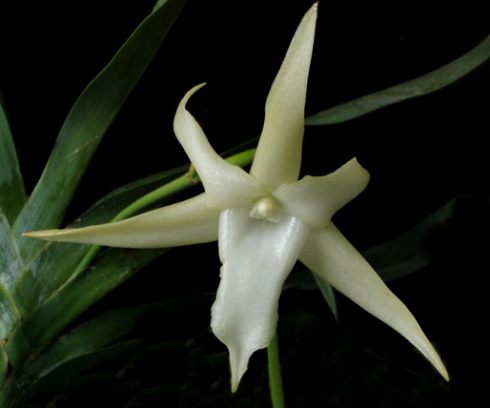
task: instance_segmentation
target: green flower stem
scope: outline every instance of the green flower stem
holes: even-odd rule
[[[268,360],[269,383],[271,399],[273,408],[284,408],[285,406],[280,364],[279,354],[278,339],[277,331],[276,333],[267,349]]]
[[[200,180],[195,171],[194,167],[191,165],[189,171],[183,175],[141,197],[125,208],[114,217],[110,222],[117,222],[135,215],[149,206],[157,202],[198,184]],[[240,167],[245,167],[251,164],[255,154],[256,149],[250,149],[228,157],[225,161]],[[72,278],[76,277],[80,273],[87,268],[100,250],[101,246],[93,245],[84,257],[74,272]]]
[[[185,174],[155,190],[145,195],[128,206],[115,216],[111,221],[112,222],[120,221],[134,215],[149,206],[159,201],[172,195],[183,191],[201,182],[193,166],[191,164],[189,171]],[[245,167],[251,164],[256,149],[250,149],[234,155],[226,159],[226,161],[240,167]]]

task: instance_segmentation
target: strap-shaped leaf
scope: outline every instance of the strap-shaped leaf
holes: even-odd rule
[[[17,244],[13,238],[10,226],[6,216],[0,207],[0,283],[4,286],[6,290],[10,292],[13,288],[23,269],[23,263],[18,251]]]
[[[57,227],[93,155],[103,136],[126,99],[153,58],[184,4],[186,0],[167,0],[159,2],[152,12],[137,28],[111,61],[85,89],[70,111],[61,130],[55,146],[42,176],[14,226],[15,237],[25,231]],[[19,238],[23,258],[27,260],[45,244],[38,241]]]
[[[9,126],[6,113],[3,104],[1,94],[0,95],[0,207],[5,214],[9,222],[12,224],[25,203],[26,197],[23,181],[21,176],[15,148]]]
[[[0,207],[0,344],[0,387],[3,385],[8,366],[8,357],[4,348],[4,343],[8,338],[12,330],[20,323],[21,319],[14,300],[9,290],[12,283],[21,271],[22,267],[21,261],[18,255],[15,241],[11,239],[10,227],[6,216],[2,213]]]
[[[131,340],[113,344],[114,342],[129,334],[134,330],[141,318],[151,313],[163,313],[169,310],[180,313],[184,310],[198,308],[209,304],[213,295],[209,294],[167,300],[166,301],[115,310],[98,316],[80,325],[58,339],[53,344],[30,359],[14,373],[7,383],[4,390],[0,395],[0,406],[14,400],[56,384],[65,379],[70,378],[90,368],[130,350],[139,345],[139,341]]]
[[[9,293],[0,282],[0,390],[3,385],[7,373],[9,360],[5,348],[5,344],[11,331],[20,321],[20,317],[16,307]]]
[[[8,337],[13,328],[17,326],[20,321],[20,315],[10,292],[11,286],[22,269],[22,264],[20,258],[16,249],[16,245],[15,241],[11,239],[10,227],[7,218],[0,210],[0,342],[5,341]],[[8,363],[4,355],[2,346],[0,358],[0,387],[3,382],[3,376],[6,372],[1,368]]]
[[[78,349],[73,352],[59,346],[58,341],[55,350],[49,349],[48,354],[43,353],[39,357],[39,364],[37,358],[31,364],[26,365],[25,370],[29,373],[24,377],[16,377],[13,382],[23,382],[22,395],[18,397],[23,401],[25,397],[29,403],[31,398],[37,401],[39,393],[44,392],[44,394],[56,400],[56,395],[50,394],[48,390],[58,386],[66,393],[66,387],[77,387],[77,382],[82,378],[85,383],[86,377],[83,373],[94,370],[95,384],[85,384],[89,390],[91,385],[100,385],[100,372],[96,371],[99,366],[118,362],[122,363],[121,359],[127,358],[129,353],[134,353],[144,346],[144,340],[138,339],[132,339],[113,344],[97,349],[84,352]],[[111,373],[110,379],[117,384],[117,373]],[[10,390],[9,383],[7,383],[6,394],[8,395]],[[72,340],[63,336],[62,340]],[[44,365],[48,370],[41,371]],[[110,373],[106,369],[102,372]],[[62,358],[59,362],[56,357]],[[61,353],[66,352],[66,357]],[[50,406],[48,404],[38,406]],[[74,344],[69,341],[68,345]]]
[[[45,347],[59,335],[71,322],[88,308],[119,285],[166,251],[167,250],[142,250],[110,249],[97,260],[87,272],[68,282],[24,319],[23,323],[13,333],[6,347],[12,367],[17,368],[26,358],[31,351]]]
[[[8,357],[5,349],[3,344],[0,344],[0,384],[2,384],[3,385],[7,374],[8,366]]]
[[[336,298],[334,290],[331,285],[322,278],[315,273],[311,272],[311,274],[316,283],[317,286],[335,318],[338,321],[338,312]]]
[[[89,249],[89,245],[49,243],[45,242],[42,248],[24,272],[14,291],[14,296],[22,315],[26,315],[41,302],[47,298],[62,285],[69,278]],[[108,222],[112,219],[122,210],[141,196],[167,183],[182,174],[187,167],[182,166],[133,182],[119,188],[108,194],[100,200],[91,208],[77,219],[76,227]]]
[[[458,80],[468,74],[490,58],[490,36],[488,36],[481,43],[461,57],[429,73],[412,80],[388,88],[379,92],[367,95],[323,111],[308,117],[305,121],[306,125],[328,125],[348,121],[364,115],[387,106],[401,102],[406,100],[434,92]]]
[[[466,244],[473,239],[477,242],[479,237],[484,235],[487,227],[484,200],[476,197],[462,195],[454,198],[409,229],[387,241],[363,251],[362,254],[384,281],[393,280],[423,269],[428,266],[438,258],[441,250],[447,243],[462,240],[459,230],[463,224],[465,230],[472,233],[466,232],[465,240]]]
[[[15,304],[10,294],[0,282],[0,341],[7,339],[11,331],[17,324],[20,320],[20,316],[18,312]]]

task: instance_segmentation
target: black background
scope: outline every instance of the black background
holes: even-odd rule
[[[345,124],[306,129],[303,168],[305,174],[324,175],[355,155],[372,174],[369,188],[335,217],[337,225],[360,250],[384,241],[405,230],[456,196],[465,196],[468,200],[461,219],[447,234],[443,230],[436,244],[437,260],[432,266],[389,284],[407,304],[441,352],[453,379],[445,385],[402,339],[339,295],[340,323],[336,325],[319,294],[292,290],[283,295],[280,328],[283,341],[286,391],[290,406],[367,406],[448,407],[469,404],[484,394],[486,347],[488,250],[488,114],[489,64],[440,92],[390,107]],[[69,222],[104,194],[125,183],[188,161],[173,135],[171,125],[176,106],[187,89],[205,80],[209,85],[190,104],[216,150],[223,151],[260,133],[266,95],[295,29],[311,0],[211,1],[190,0],[157,55],[105,137],[66,217]],[[0,9],[0,83],[28,190],[33,188],[68,110],[83,89],[151,9],[153,1],[90,1],[78,2],[1,1]],[[462,55],[488,35],[488,20],[482,2],[471,1],[449,5],[442,1],[381,3],[321,1],[308,93],[306,115],[424,74]],[[215,244],[175,250],[170,258],[141,273],[99,307],[109,307],[111,302],[134,303],[216,289],[219,264]],[[250,390],[267,380],[252,378],[253,372],[246,375],[244,393],[228,400],[227,406],[268,406]],[[200,309],[197,324],[205,332],[209,313]],[[212,349],[220,350],[220,344],[209,338]],[[264,366],[260,354],[251,363]],[[198,268],[192,261],[201,258]]]

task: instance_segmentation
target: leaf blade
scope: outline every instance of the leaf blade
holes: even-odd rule
[[[327,282],[321,277],[313,272],[311,273],[320,291],[331,311],[336,320],[338,320],[338,311],[335,293],[331,285]]]
[[[104,296],[167,250],[134,250],[110,249],[105,254],[101,255],[89,270],[68,282],[24,319],[21,326],[16,327],[6,347],[12,366],[17,367],[25,360],[29,351],[43,348],[52,341],[78,316]],[[25,343],[29,344],[27,348],[21,345]]]
[[[102,362],[111,360],[141,344],[140,340],[134,340],[133,336],[127,338],[138,326],[141,320],[155,313],[161,314],[167,312],[194,310],[204,305],[208,306],[214,294],[205,293],[200,295],[171,299],[159,302],[117,309],[97,316],[81,324],[62,336],[46,349],[41,351],[30,359],[17,371],[13,374],[0,397],[0,403],[31,395],[48,387],[71,378],[93,367]],[[115,342],[122,338],[121,342]]]
[[[6,290],[10,292],[15,285],[15,283],[21,274],[23,267],[23,262],[20,256],[16,242],[12,237],[12,233],[10,225],[6,216],[0,207],[0,283],[4,286]]]
[[[26,201],[26,194],[14,144],[6,113],[4,108],[2,99],[0,94],[0,206],[8,220],[12,225]]]
[[[403,277],[415,272],[421,270],[431,264],[436,258],[436,253],[433,240],[442,229],[449,228],[451,224],[458,216],[458,212],[470,211],[477,212],[476,208],[460,211],[465,205],[465,196],[457,196],[430,214],[424,219],[398,235],[387,241],[362,251],[364,257],[371,264],[378,274],[385,282]]]
[[[411,80],[353,100],[325,110],[306,118],[305,123],[308,126],[330,125],[345,122],[362,116],[379,109],[413,98],[429,94],[445,87],[460,79],[478,67],[490,58],[490,35],[475,47],[459,58],[431,72]]]
[[[154,10],[137,28],[108,64],[85,89],[70,111],[63,125],[55,147],[49,159],[45,169],[29,200],[20,215],[14,227],[15,237],[24,231],[54,227],[58,225],[103,135],[156,53],[161,43],[172,26],[186,0],[168,0],[160,2]],[[37,241],[19,238],[23,259],[30,259],[41,246]]]

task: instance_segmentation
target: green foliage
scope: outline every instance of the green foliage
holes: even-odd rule
[[[82,93],[70,111],[60,132],[58,140],[39,182],[26,204],[24,191],[12,139],[2,105],[0,113],[0,161],[1,165],[0,180],[0,235],[2,255],[0,259],[0,332],[2,339],[0,370],[2,389],[0,400],[3,407],[14,406],[31,385],[39,380],[38,375],[42,372],[42,358],[38,359],[38,353],[54,340],[74,319],[99,299],[151,261],[163,251],[143,251],[132,253],[119,250],[106,252],[94,262],[91,272],[78,279],[72,279],[72,274],[90,247],[81,245],[53,245],[20,237],[21,232],[32,229],[54,227],[59,224],[83,174],[104,134],[130,93],[153,58],[184,4],[183,0],[159,1],[152,12],[138,27],[109,63]],[[84,223],[109,220],[135,198],[174,177],[181,169],[166,172],[119,189],[102,200],[82,217]],[[7,379],[7,365],[12,370]]]
[[[16,218],[25,203],[26,195],[20,171],[15,148],[2,99],[0,94],[0,206],[7,219],[11,224]]]
[[[457,81],[490,59],[490,35],[474,48],[459,58],[429,73],[409,81],[395,85],[381,91],[361,97],[315,114],[306,119],[306,124],[311,126],[336,124],[351,120],[382,108],[414,98],[432,93],[441,89]]]
[[[23,232],[31,230],[54,228],[58,226],[75,191],[95,151],[109,126],[154,56],[185,2],[181,0],[169,0],[161,3],[138,27],[109,63],[84,90],[70,111],[62,127],[55,146],[41,177],[27,203],[17,219],[12,231],[17,236]],[[19,246],[23,259],[31,260],[44,244],[34,240],[19,238]]]

